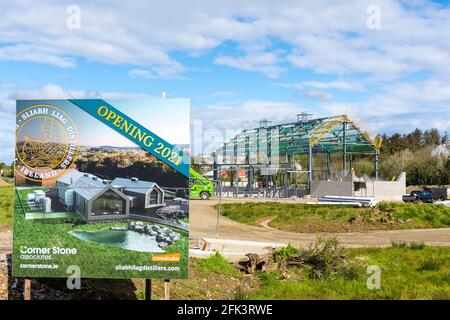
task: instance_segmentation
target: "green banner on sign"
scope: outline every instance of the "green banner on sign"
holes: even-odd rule
[[[174,146],[123,113],[103,99],[73,99],[68,100],[89,114],[132,141],[136,144],[185,176],[189,178],[189,157],[182,152],[178,147]]]

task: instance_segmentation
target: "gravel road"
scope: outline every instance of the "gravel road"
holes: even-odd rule
[[[450,246],[450,228],[441,228],[437,229],[418,229],[410,230],[378,231],[324,234],[335,236],[339,239],[343,246],[351,248],[351,247],[390,246],[392,241],[414,241],[423,242],[428,245],[439,246]],[[281,243],[290,243],[294,245],[304,246],[315,240],[317,234],[305,233],[297,233],[265,228],[261,226],[252,226],[239,223],[225,217],[221,216],[218,238]],[[190,227],[191,237],[195,238],[208,237],[215,237],[217,216],[216,211],[213,206],[219,202],[215,200],[201,201],[203,200],[192,200],[190,203]],[[223,203],[232,203],[240,200],[223,200]],[[293,201],[286,200],[285,202],[293,203]]]

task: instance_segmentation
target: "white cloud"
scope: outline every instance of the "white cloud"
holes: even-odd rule
[[[339,81],[331,81],[327,82],[323,81],[305,81],[301,83],[303,86],[308,87],[320,89],[336,89],[350,91],[359,91],[363,89],[363,85],[359,82]]]
[[[296,120],[296,115],[306,109],[295,103],[265,100],[250,99],[248,100],[231,102],[220,104],[215,104],[193,108],[192,117],[196,120],[201,120],[206,127],[215,128],[220,130],[233,129],[239,130],[245,128],[250,128],[258,126],[260,120],[267,119],[276,123],[291,122]]]
[[[215,104],[191,108],[191,114],[192,118],[191,123],[195,124],[202,123],[203,140],[197,140],[194,144],[197,151],[201,150],[206,153],[210,152],[221,145],[222,143],[231,138],[242,130],[258,127],[261,120],[266,119],[275,123],[283,123],[296,121],[296,115],[306,109],[301,106],[294,103],[279,101],[249,99],[249,100],[229,102],[225,103]],[[195,139],[200,139],[200,134],[194,134]]]
[[[443,103],[447,105],[450,111],[450,83],[446,81],[442,80],[426,80],[416,83],[412,83],[400,82],[390,86],[388,92],[390,96],[394,95],[397,97],[407,100],[417,102],[429,103],[434,105],[437,103]]]
[[[289,83],[277,82],[273,85],[286,88],[291,88],[301,90],[308,87],[318,89],[335,89],[347,91],[360,91],[364,89],[364,87],[361,82],[351,81],[335,80],[337,81],[306,81],[293,83]]]
[[[318,90],[307,90],[303,95],[308,98],[316,100],[330,100],[332,99],[332,95],[329,93],[324,91]]]
[[[275,78],[279,77],[281,73],[285,72],[284,68],[277,66],[279,59],[276,53],[261,52],[257,53],[250,53],[244,56],[240,57],[236,57],[224,55],[220,55],[215,59],[215,63],[232,67],[248,71],[253,71],[262,72],[270,78]]]
[[[306,81],[281,85],[331,99],[327,90],[337,90],[353,92],[367,90],[368,97],[359,103],[352,102],[358,113],[380,130],[402,128],[402,123],[426,128],[432,126],[449,129],[448,115],[450,72],[450,43],[448,39],[450,9],[431,2],[419,0],[413,4],[389,0],[377,0],[375,4],[381,8],[381,30],[369,30],[366,26],[366,8],[375,3],[371,0],[330,2],[326,1],[279,2],[265,1],[236,3],[228,1],[197,1],[193,2],[165,1],[134,1],[132,6],[124,6],[122,1],[115,0],[103,3],[81,0],[77,2],[81,9],[81,30],[66,29],[66,5],[48,0],[38,2],[18,1],[0,5],[0,60],[32,61],[63,67],[74,67],[80,58],[90,61],[127,65],[131,77],[158,78],[173,78],[190,69],[175,59],[173,53],[187,53],[195,57],[212,50],[217,64],[253,72],[260,72],[272,78],[281,77],[289,65],[292,73],[305,71],[332,74],[323,81]],[[289,114],[284,117],[291,118],[291,112],[304,111],[298,106],[289,103],[289,108],[281,102],[249,100],[222,107],[233,114],[206,108],[211,120],[216,115],[222,123],[232,114],[242,116],[252,123],[261,115],[253,108],[251,114],[239,108],[257,104],[268,117],[282,117],[263,107],[268,104]],[[81,91],[68,91],[48,85],[33,93],[33,97],[68,96],[84,95],[91,97],[100,93]],[[4,95],[0,99],[1,110],[14,109],[13,102]],[[413,83],[416,72],[425,80]],[[355,72],[363,81],[363,85],[355,81]],[[322,104],[338,103],[330,100]]]
[[[296,67],[307,69],[312,69],[319,73],[324,73],[346,75],[354,72],[387,77],[391,77],[407,71],[410,67],[403,61],[398,59],[394,59],[384,52],[380,52],[356,45],[348,41],[344,38],[338,38],[327,36],[306,35],[299,40],[299,49],[294,50],[292,54],[288,56],[288,60]]]
[[[311,68],[317,72],[345,74],[356,72],[365,73],[381,78],[390,78],[402,76],[418,71],[429,70],[440,73],[448,72],[449,50],[450,46],[449,42],[444,40],[450,27],[449,8],[439,9],[438,5],[428,2],[423,2],[414,9],[407,9],[396,1],[377,1],[376,5],[380,6],[382,28],[378,30],[368,30],[365,25],[365,10],[370,3],[366,1],[348,2],[334,6],[325,14],[329,19],[317,25],[315,30],[309,29],[307,33],[297,32],[293,37],[286,35],[294,45],[295,49],[288,59],[296,66],[302,68]]]
[[[1,48],[0,59],[40,62],[63,67],[72,67],[79,57],[105,63],[134,65],[160,76],[168,76],[157,68],[168,69],[170,74],[180,72],[179,63],[169,55],[176,50],[195,55],[216,48],[227,41],[233,41],[244,54],[240,56],[219,50],[217,63],[245,70],[262,72],[270,77],[278,77],[283,70],[279,63],[286,58],[295,66],[319,72],[345,74],[356,72],[366,73],[371,76],[389,78],[402,76],[419,71],[429,71],[448,76],[450,69],[448,32],[450,28],[449,9],[432,2],[420,1],[406,5],[399,1],[377,0],[375,4],[381,8],[381,30],[370,30],[366,27],[367,7],[374,4],[372,0],[331,2],[327,1],[279,2],[268,1],[248,2],[212,1],[202,0],[193,2],[165,1],[134,1],[132,6],[124,6],[122,2],[117,0],[101,3],[84,0],[76,1],[81,10],[81,28],[77,30],[66,29],[67,12],[65,4],[47,0],[37,3],[30,1],[19,1],[0,5],[0,41],[9,44]],[[282,43],[288,49],[293,48],[289,55],[274,53],[277,49],[271,49],[272,43]]]
[[[212,93],[211,96],[214,97],[223,97],[228,98],[232,97],[236,95],[236,93],[231,91],[224,90],[222,91],[217,91]]]
[[[13,101],[23,99],[57,99],[80,98],[91,98],[98,97],[99,93],[80,90],[81,91],[73,90],[66,90],[59,86],[58,85],[49,83],[38,89],[30,90],[18,90],[8,95],[8,99]]]
[[[137,69],[132,69],[134,70],[131,70],[127,73],[133,78],[152,78],[151,72],[147,70]]]
[[[118,1],[105,4],[95,4],[89,1],[80,1],[76,4],[81,7],[81,28],[77,30],[69,30],[66,26],[67,15],[66,10],[67,6],[62,3],[58,4],[52,1],[42,1],[38,4],[30,1],[23,1],[0,5],[2,15],[0,21],[0,42],[9,43],[0,50],[0,60],[13,60],[45,63],[61,67],[70,67],[74,65],[75,59],[81,57],[91,61],[114,64],[127,64],[143,66],[150,66],[160,74],[164,73],[165,68],[172,69],[180,64],[168,55],[167,51],[176,46],[173,42],[174,32],[170,34],[148,29],[163,29],[162,25],[156,23],[149,27],[149,21],[162,20],[154,18],[158,13],[152,10],[144,10],[145,2],[136,3],[132,6],[124,6]],[[165,41],[162,37],[168,36]]]
[[[369,132],[376,133],[410,132],[417,127],[423,129],[436,128],[442,131],[450,130],[450,119],[447,115],[450,111],[450,85],[445,81],[425,80],[414,83],[410,83],[402,82],[389,85],[383,88],[378,92],[367,97],[365,101],[358,102],[326,103],[320,104],[320,108],[327,113],[338,114],[347,114],[353,119],[357,119],[365,125]]]
[[[325,90],[333,89],[351,92],[364,90],[364,87],[361,82],[351,81],[336,80],[334,81],[307,81],[291,83],[277,82],[273,83],[274,86],[285,88],[289,88],[298,91],[298,96],[303,97],[314,100],[331,100],[333,97],[333,95]]]
[[[140,93],[109,92],[101,92],[81,90],[69,90],[55,84],[49,83],[37,89],[21,89],[8,94],[6,99],[0,103],[0,111],[2,104],[9,105],[13,104],[14,108],[10,110],[15,111],[15,100],[26,99],[71,99],[75,98],[80,99],[88,98],[92,99],[96,98],[109,99],[130,99],[134,98],[137,99],[155,97],[148,94]]]
[[[321,109],[325,116],[334,115],[346,115],[354,123],[360,128],[365,131],[369,133],[370,136],[375,137],[378,132],[370,120],[370,118],[366,116],[359,111],[359,106],[354,103],[342,103],[328,102],[320,105]]]
[[[185,70],[182,65],[176,62],[174,62],[169,65],[157,66],[151,67],[151,70],[143,69],[133,69],[128,72],[129,76],[133,78],[161,79],[174,78],[182,79],[179,75],[181,73]]]
[[[417,127],[422,129],[437,128],[442,131],[450,131],[450,119],[447,115],[450,111],[450,85],[445,81],[434,81],[426,80],[414,83],[403,82],[387,85],[378,91],[367,96],[363,101],[330,101],[329,96],[323,95],[321,91],[309,95],[314,96],[319,100],[314,108],[293,103],[278,101],[252,99],[248,100],[209,105],[195,108],[192,115],[197,120],[201,120],[206,128],[214,128],[224,132],[228,129],[240,130],[258,126],[258,122],[263,119],[268,119],[276,123],[286,123],[295,121],[297,114],[304,111],[310,111],[317,117],[346,114],[362,128],[373,136],[377,134],[400,132],[409,132]]]
[[[18,44],[16,45],[12,45],[0,47],[0,60],[27,61],[39,63],[52,65],[63,68],[74,67],[73,59],[61,56],[53,50],[49,50],[49,48],[39,46]]]
[[[6,94],[0,90],[0,118],[2,121],[0,127],[0,162],[5,161],[9,163],[13,160],[14,148],[15,124],[15,101],[8,98]]]

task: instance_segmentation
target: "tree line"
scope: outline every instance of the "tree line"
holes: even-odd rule
[[[450,184],[450,157],[432,156],[432,151],[439,145],[448,141],[448,137],[447,133],[441,135],[438,129],[433,128],[425,131],[418,129],[406,134],[401,134],[397,133],[390,135],[382,135],[383,142],[380,151],[381,156],[380,168],[380,172],[383,178],[389,179],[403,171],[407,173],[407,185],[446,185]]]
[[[14,176],[14,163],[13,163],[10,165],[3,163],[5,162],[0,162],[0,172],[2,173],[1,176],[4,177],[13,178]]]
[[[447,133],[441,135],[438,129],[434,128],[427,130],[423,131],[417,128],[409,134],[403,134],[395,133],[391,135],[383,134],[382,139],[381,153],[391,154],[407,149],[411,151],[415,151],[427,146],[433,146],[435,147],[440,144],[445,143],[448,139]]]

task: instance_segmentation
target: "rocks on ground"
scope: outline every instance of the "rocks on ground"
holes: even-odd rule
[[[154,236],[157,242],[159,247],[164,247],[170,245],[179,240],[181,237],[180,233],[174,232],[169,228],[165,227],[161,227],[157,225],[151,224],[145,224],[141,221],[133,221],[128,224],[128,230],[135,231],[141,233],[149,234],[150,236]]]
[[[160,208],[156,211],[156,215],[161,218],[166,220],[175,219],[182,219],[188,217],[188,213],[181,208],[181,206],[177,205],[171,205],[161,208]]]

